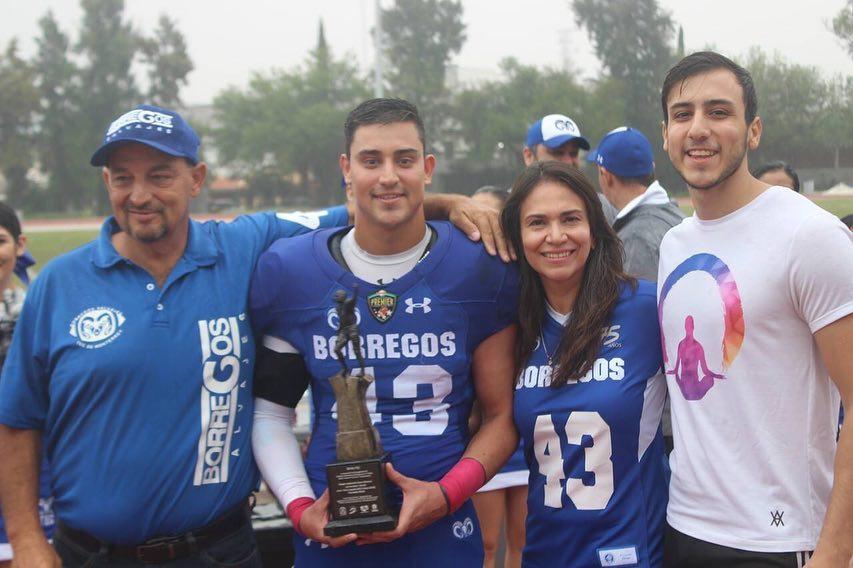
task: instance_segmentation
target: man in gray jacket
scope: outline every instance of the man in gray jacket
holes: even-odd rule
[[[625,259],[625,271],[634,276],[652,281],[657,279],[660,243],[665,233],[672,227],[680,223],[684,216],[676,204],[671,201],[666,191],[655,179],[652,149],[648,139],[639,131],[629,127],[619,127],[605,135],[598,147],[588,155],[587,160],[598,165],[599,185],[606,198],[618,212],[612,224],[624,245]]]
[[[666,191],[655,179],[652,149],[646,137],[638,130],[624,126],[612,130],[602,139],[597,148],[588,154],[587,160],[598,164],[599,184],[604,195],[617,211],[612,224],[623,243],[625,259],[624,270],[635,277],[653,281],[657,281],[660,243],[668,230],[681,222],[684,216],[676,204],[671,201]],[[673,447],[669,401],[666,402],[662,419],[662,425],[667,454]]]

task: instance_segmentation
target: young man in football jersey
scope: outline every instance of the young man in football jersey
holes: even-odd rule
[[[274,244],[261,258],[253,281],[250,302],[253,322],[264,346],[256,374],[253,449],[265,480],[287,511],[299,535],[295,539],[297,565],[401,566],[451,564],[482,565],[483,550],[474,510],[468,498],[498,470],[518,443],[511,414],[514,325],[517,290],[515,269],[490,256],[446,223],[425,223],[423,197],[435,166],[435,157],[426,153],[423,126],[414,105],[399,99],[372,99],[352,110],[345,125],[346,149],[339,162],[355,201],[355,226],[351,229],[317,232],[313,237]],[[335,294],[340,290],[356,295],[356,310],[366,371],[376,379],[367,394],[368,409],[391,463],[387,468],[388,479],[402,491],[390,497],[401,506],[395,531],[358,535],[358,546],[350,545],[357,535],[329,538],[322,532],[327,520],[326,465],[335,461],[336,408],[329,378],[341,369],[335,357]],[[310,383],[316,416],[306,462],[307,476],[289,425],[294,406]],[[469,441],[467,421],[475,392],[482,409],[483,423]],[[349,351],[350,366],[358,367],[356,353]]]
[[[672,413],[674,440],[665,563],[670,566],[827,566],[846,566],[853,554],[853,435],[847,422],[836,445],[839,398],[849,407],[853,400],[853,245],[850,231],[834,217],[795,192],[761,182],[749,173],[747,152],[758,147],[762,131],[754,85],[748,71],[718,53],[700,51],[683,59],[668,72],[662,91],[664,149],[689,188],[696,214],[668,232],[661,243],[658,285],[658,307]]]

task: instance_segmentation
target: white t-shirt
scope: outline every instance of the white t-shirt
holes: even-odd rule
[[[661,243],[658,296],[675,446],[671,459],[672,474],[667,519],[672,528],[701,540],[738,549],[765,552],[814,550],[823,522],[832,482],[840,397],[825,368],[813,338],[815,332],[853,311],[853,235],[838,219],[789,189],[774,186],[740,209],[718,220],[702,221],[694,215],[669,231]]]
[[[369,282],[386,285],[411,271],[424,256],[432,236],[432,231],[427,225],[423,239],[411,248],[396,254],[386,255],[374,255],[362,249],[358,244],[355,238],[355,230],[350,230],[343,238],[341,242],[341,253],[350,270],[356,277]]]

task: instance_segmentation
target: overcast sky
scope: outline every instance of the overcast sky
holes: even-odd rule
[[[316,42],[317,23],[323,18],[328,40],[336,56],[347,54],[366,69],[373,63],[373,43],[369,36],[374,14],[374,0],[313,0],[309,2],[283,0],[126,0],[128,18],[138,30],[152,31],[161,12],[174,17],[185,36],[195,68],[182,95],[186,103],[209,103],[220,89],[230,85],[244,86],[251,72],[299,65]],[[745,54],[752,45],[781,54],[787,61],[817,66],[826,74],[853,74],[853,61],[829,29],[831,19],[845,5],[845,0],[716,0],[711,4],[685,0],[658,0],[684,28],[687,52],[711,45],[731,57]],[[454,64],[480,70],[497,69],[498,61],[511,55],[528,64],[562,66],[567,57],[584,78],[597,75],[598,63],[586,34],[576,27],[568,0],[463,0],[468,39]],[[39,18],[50,8],[64,29],[75,37],[81,14],[77,0],[0,0],[4,12],[0,21],[0,41],[4,47],[11,37],[18,37],[23,53],[28,56],[34,52]],[[383,7],[391,4],[392,0],[382,0]]]

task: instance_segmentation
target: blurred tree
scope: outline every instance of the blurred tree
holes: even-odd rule
[[[253,74],[246,92],[231,87],[216,97],[214,104],[219,126],[214,132],[214,138],[224,163],[243,176],[259,180],[259,197],[272,195],[269,179],[277,177],[285,187],[284,177],[290,177],[302,190],[307,205],[325,205],[341,202],[340,174],[336,159],[344,149],[342,131],[346,115],[356,104],[369,95],[366,83],[358,74],[356,67],[348,61],[335,59],[329,50],[321,22],[319,27],[317,44],[302,67],[289,71],[275,71],[268,74]]]
[[[447,125],[446,117],[450,107],[449,96],[445,83],[447,67],[452,57],[460,51],[466,39],[462,3],[458,0],[396,0],[392,7],[380,10],[383,35],[382,42],[389,96],[401,97],[417,105],[427,128],[427,143],[440,143]]]
[[[783,159],[796,167],[802,163],[801,157],[813,154],[818,147],[827,148],[818,138],[818,125],[827,103],[827,85],[817,68],[788,63],[779,56],[770,56],[755,47],[740,63],[751,72],[759,100],[758,113],[764,123],[761,144],[749,161],[754,165],[767,161]]]
[[[853,0],[847,0],[844,6],[835,17],[832,22],[832,28],[837,37],[843,41],[849,54],[853,57]]]
[[[447,187],[451,191],[469,192],[486,183],[504,185],[511,183],[523,166],[522,151],[528,127],[536,120],[549,113],[562,113],[576,119],[584,136],[593,144],[606,132],[624,122],[624,107],[625,95],[621,83],[606,77],[584,85],[578,82],[574,72],[547,68],[543,69],[521,64],[512,57],[501,62],[502,77],[500,81],[490,82],[479,88],[465,90],[456,97],[452,114],[457,134],[466,150],[462,163],[453,164],[457,168],[472,168],[470,161],[481,164],[482,175],[469,174],[469,187]]]
[[[512,57],[501,62],[502,80],[485,84],[481,88],[464,90],[456,98],[453,115],[458,124],[457,135],[461,137],[468,149],[467,158],[485,161],[496,159],[506,160],[520,168],[522,164],[522,149],[528,127],[536,120],[549,113],[562,113],[579,119],[581,131],[587,136],[588,114],[593,108],[589,92],[577,83],[573,73],[552,69],[543,69],[521,64]],[[496,146],[499,141],[503,147]]]
[[[853,147],[853,77],[844,77],[838,76],[827,82],[826,87],[826,95],[816,123],[816,139],[830,150],[834,169],[838,170],[841,166],[840,154],[843,149]]]
[[[81,138],[80,117],[75,101],[80,101],[79,87],[75,83],[77,69],[69,57],[69,38],[60,28],[52,13],[48,11],[39,22],[41,34],[36,40],[38,51],[35,57],[34,65],[41,103],[37,148],[41,167],[47,175],[46,202],[41,204],[41,209],[65,209],[70,211],[79,210],[86,206],[86,190],[91,174],[88,164],[88,149]]]
[[[618,81],[623,82],[626,95],[624,120],[627,124],[638,128],[649,135],[653,131],[659,129],[660,115],[658,110],[660,90],[665,74],[674,61],[675,55],[672,45],[674,24],[669,14],[659,6],[657,0],[573,0],[571,4],[578,24],[586,29],[594,45],[596,53],[608,75]]]
[[[83,147],[90,151],[99,145],[107,125],[121,113],[140,101],[140,95],[131,69],[139,46],[139,39],[131,25],[124,20],[125,0],[81,0],[83,19],[76,49],[83,59],[79,75],[81,90],[79,104]],[[98,213],[109,212],[108,198],[100,180],[100,173],[91,168],[87,185],[91,201]]]
[[[193,64],[188,54],[185,40],[181,32],[177,28],[175,22],[165,15],[161,15],[157,28],[152,37],[139,39],[143,62],[149,66],[148,72],[149,86],[147,94],[147,102],[166,107],[173,107],[180,104],[180,87],[187,84],[187,76],[193,69]]]
[[[34,73],[31,65],[18,56],[17,41],[13,39],[9,43],[5,51],[0,57],[0,168],[6,180],[6,200],[11,206],[20,208],[24,203],[29,185],[27,173],[33,164],[33,132],[35,115],[38,109],[38,94],[35,84]]]

